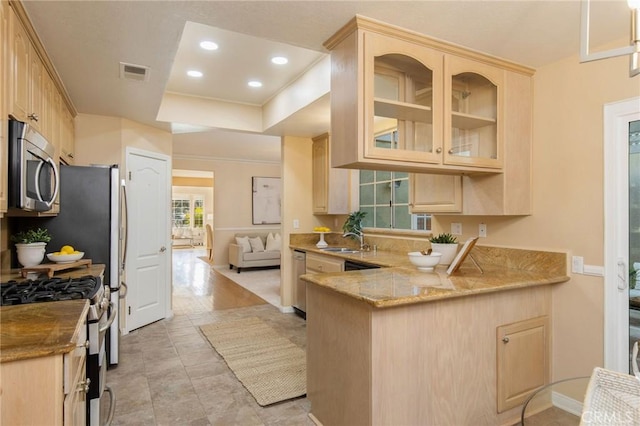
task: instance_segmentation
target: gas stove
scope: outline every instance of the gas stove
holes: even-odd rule
[[[107,355],[105,345],[105,332],[113,323],[117,314],[115,307],[110,301],[110,290],[108,286],[104,286],[101,277],[87,275],[82,277],[72,278],[63,278],[57,277],[32,280],[16,280],[0,283],[0,306],[16,305],[51,302],[75,299],[88,299],[90,303],[87,319],[87,330],[88,342],[86,368],[88,388],[86,392],[87,406],[87,425],[96,426],[101,425],[100,414],[100,401],[106,391],[110,399],[109,418],[105,423],[109,424],[115,409],[115,394],[106,384]]]
[[[101,277],[87,275],[79,278],[63,278],[57,277],[33,280],[11,281],[0,284],[0,306],[47,302],[77,299],[90,299],[90,305],[89,320],[101,318],[102,313],[109,307],[109,288],[102,285]]]

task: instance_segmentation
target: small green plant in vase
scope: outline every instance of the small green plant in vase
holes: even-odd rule
[[[51,241],[51,236],[46,228],[37,228],[19,232],[11,236],[11,240],[15,243],[16,247],[18,262],[24,267],[30,267],[35,266],[41,263],[44,257],[46,244]]]
[[[12,235],[11,239],[14,243],[19,244],[43,243],[47,243],[51,241],[51,236],[46,228],[38,228],[36,229],[30,229],[26,231],[22,231]]]
[[[439,264],[444,265],[449,265],[454,259],[458,249],[457,239],[452,235],[448,233],[441,233],[436,236],[432,236],[429,240],[431,244],[432,251],[441,253],[441,256]]]

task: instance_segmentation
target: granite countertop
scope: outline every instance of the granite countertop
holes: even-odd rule
[[[433,272],[420,271],[411,264],[406,253],[387,251],[347,253],[324,252],[313,245],[299,244],[289,246],[293,249],[376,265],[383,268],[346,272],[302,275],[304,280],[365,302],[375,307],[380,308],[427,302],[534,286],[562,283],[569,280],[566,269],[567,253],[482,246],[475,246],[470,253],[479,267],[467,258],[459,270],[450,276],[446,274],[447,267],[438,265]]]
[[[37,303],[23,305],[5,306],[0,307],[0,362],[6,362],[51,355],[68,353],[75,349],[78,343],[77,339],[85,321],[79,321],[86,316],[89,308],[89,301],[85,299]]]

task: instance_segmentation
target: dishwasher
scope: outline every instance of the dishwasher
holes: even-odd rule
[[[294,296],[294,311],[301,317],[306,319],[306,282],[301,279],[300,276],[306,274],[306,253],[302,251],[294,250],[293,255],[294,270],[296,282],[294,288],[295,289]]]

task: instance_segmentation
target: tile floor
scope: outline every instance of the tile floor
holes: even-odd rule
[[[296,344],[305,347],[305,322],[293,314],[282,314],[273,306],[252,295],[241,295],[245,290],[211,270],[209,265],[197,257],[205,254],[203,250],[174,250],[174,317],[145,326],[122,337],[120,364],[115,368],[108,370],[107,383],[115,392],[117,400],[113,425],[314,425],[307,417],[309,405],[305,397],[261,408],[228,368],[223,360],[200,333],[198,326],[217,321],[248,316],[258,316],[280,331]],[[220,309],[215,308],[216,287],[236,286],[240,289],[241,307]],[[244,306],[247,300],[253,300],[251,306]]]

